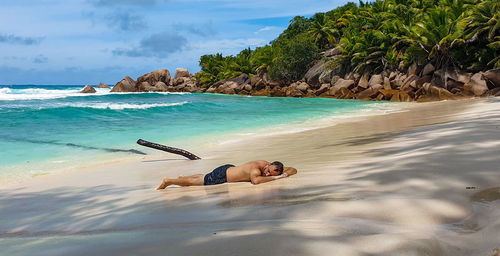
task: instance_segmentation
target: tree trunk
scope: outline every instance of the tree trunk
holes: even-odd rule
[[[164,151],[175,154],[181,155],[191,160],[197,160],[201,159],[201,158],[185,150],[177,148],[167,146],[139,139],[137,142],[137,144],[147,147],[148,147]]]

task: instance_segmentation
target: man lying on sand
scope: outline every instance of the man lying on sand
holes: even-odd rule
[[[229,164],[218,167],[211,172],[205,175],[201,174],[197,174],[189,176],[180,176],[176,179],[164,178],[163,181],[157,189],[163,189],[170,185],[188,186],[207,185],[212,185],[221,184],[227,182],[239,182],[248,181],[255,185],[290,176],[297,173],[296,169],[292,167],[284,167],[282,163],[277,161],[270,163],[263,160],[258,160],[256,161],[249,162],[239,166],[236,166]]]

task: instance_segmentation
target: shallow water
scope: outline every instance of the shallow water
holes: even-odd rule
[[[97,94],[80,94],[80,86],[0,86],[0,176],[0,180],[9,177],[35,176],[84,165],[117,159],[158,153],[152,150],[135,145],[138,138],[188,149],[200,146],[225,143],[235,139],[267,133],[280,132],[294,132],[290,127],[296,130],[306,129],[322,118],[324,123],[331,123],[330,118],[344,118],[362,113],[380,110],[381,103],[327,99],[308,99],[251,97],[207,94],[169,93],[110,93],[110,89],[97,89]]]

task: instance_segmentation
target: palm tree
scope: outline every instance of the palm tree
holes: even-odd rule
[[[429,10],[429,12],[422,22],[417,23],[413,29],[412,27],[410,36],[405,36],[405,39],[413,45],[410,53],[415,56],[414,58],[424,57],[428,60],[435,60],[436,66],[438,69],[442,67],[447,68],[450,64],[453,65],[454,61],[450,53],[453,48],[464,44],[464,40],[460,38],[462,35],[457,22],[451,14],[444,8],[439,6]]]
[[[471,14],[464,19],[465,26],[465,30],[466,38],[473,40],[476,40],[480,37],[484,37],[491,42],[495,41],[495,36],[499,33],[500,27],[500,1],[496,0],[487,0],[481,3],[480,3],[473,9]]]
[[[328,19],[325,13],[316,13],[311,19],[312,23],[310,27],[307,31],[308,34],[313,37],[314,41],[319,49],[326,49],[333,46],[337,42],[336,36],[338,35],[338,31],[334,28],[334,24],[332,20]]]
[[[275,53],[274,52],[274,48],[269,45],[264,46],[256,48],[250,58],[251,64],[254,70],[257,71],[264,69],[268,72],[273,62]]]

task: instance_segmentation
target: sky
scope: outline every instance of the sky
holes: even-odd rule
[[[318,12],[326,12],[346,3],[346,0],[254,0],[250,1],[236,0],[213,0],[209,1],[195,0],[0,0],[0,84],[81,85],[103,82],[113,85],[127,75],[134,79],[153,70],[164,68],[168,69],[173,77],[176,68],[187,68],[192,73],[199,71],[199,57],[205,54],[221,53],[225,55],[235,54],[248,47],[253,48],[265,45],[275,38],[288,26],[289,20],[298,15],[307,17]]]

